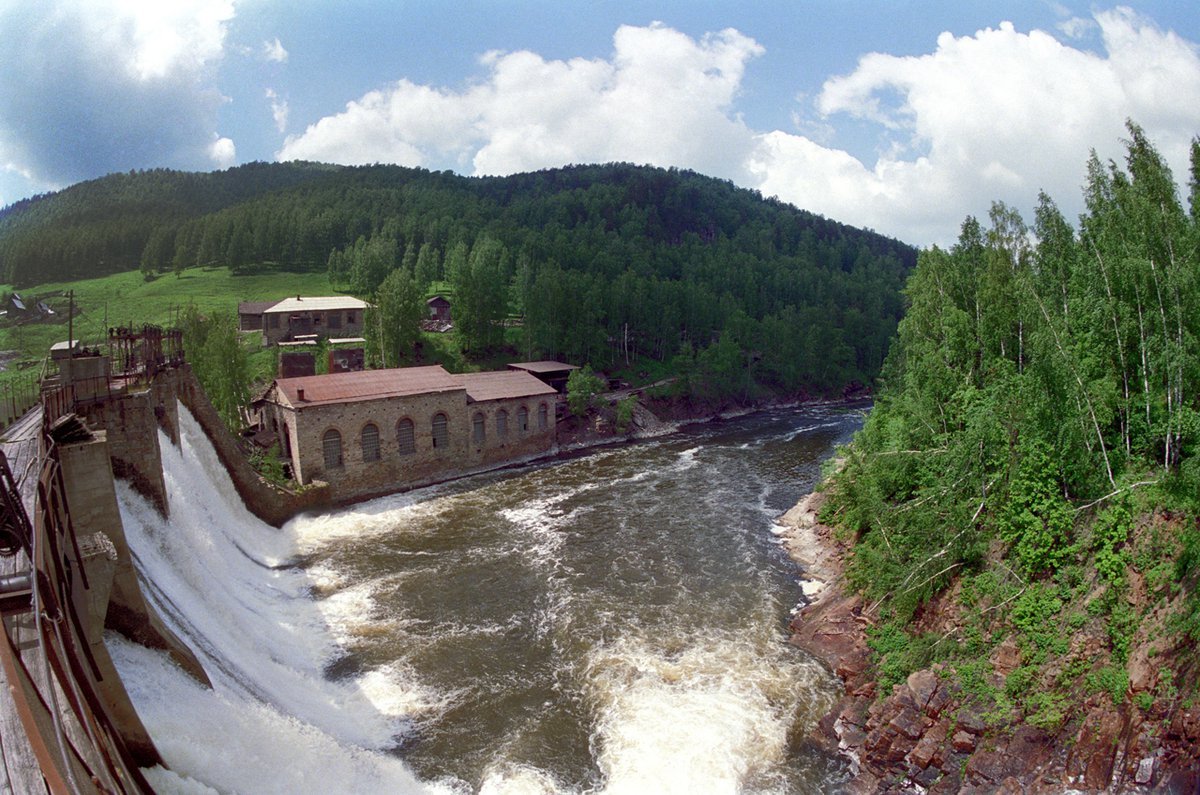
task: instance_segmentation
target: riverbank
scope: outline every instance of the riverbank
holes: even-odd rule
[[[868,638],[877,618],[842,578],[850,547],[817,519],[824,497],[814,492],[781,517],[779,533],[787,550],[805,573],[807,602],[791,621],[792,643],[814,654],[843,681],[844,695],[820,723],[819,738],[849,760],[854,768],[851,792],[1166,792],[1189,793],[1200,791],[1200,705],[1172,697],[1159,670],[1195,666],[1195,653],[1184,647],[1155,652],[1146,638],[1161,636],[1165,619],[1141,630],[1142,640],[1130,655],[1128,691],[1151,696],[1112,698],[1108,692],[1081,694],[1076,704],[1059,704],[1065,716],[1056,726],[1042,726],[1013,710],[999,714],[966,686],[957,671],[936,664],[913,672],[888,693],[880,693]],[[1021,668],[1021,651],[1010,638],[999,643],[987,661],[985,685],[1003,692],[1009,676]],[[950,634],[958,623],[953,590],[929,604],[918,621],[922,628]],[[1104,640],[1081,628],[1072,632],[1070,643],[1084,661],[1098,657]]]

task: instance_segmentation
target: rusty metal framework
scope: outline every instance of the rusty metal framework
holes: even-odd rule
[[[31,527],[4,455],[0,454],[0,519],[16,546],[8,557],[24,562],[30,568],[7,576],[0,658],[16,712],[49,793],[91,793],[152,793],[106,706],[97,686],[103,677],[90,648],[80,609],[91,586],[83,567],[78,538],[66,502],[64,485],[55,440],[44,432],[42,464],[37,483],[36,522]]]
[[[108,338],[114,361],[115,371],[123,373],[142,373],[148,378],[152,378],[161,370],[182,365],[184,358],[182,331],[176,328],[165,329],[155,325],[145,324],[139,328],[127,327],[114,327],[109,329]]]
[[[0,780],[19,791],[33,779],[11,780],[10,756],[27,776],[32,768],[45,790],[53,795],[83,793],[152,793],[103,696],[103,676],[90,645],[84,614],[92,585],[88,579],[76,529],[67,502],[58,445],[83,428],[73,412],[85,403],[105,399],[184,361],[180,332],[147,326],[136,332],[114,329],[109,338],[121,349],[128,371],[99,383],[65,383],[42,393],[36,460],[29,463],[30,474],[36,472],[35,499],[25,501],[4,453],[0,450],[0,619],[4,630],[0,639],[0,668],[10,699],[0,735],[0,752],[6,767]],[[26,505],[34,505],[32,522]],[[24,742],[12,734],[24,733]]]

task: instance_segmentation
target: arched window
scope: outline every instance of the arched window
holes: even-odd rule
[[[538,408],[538,430],[546,430],[548,426],[548,407],[546,403],[541,403]]]
[[[432,420],[432,429],[433,447],[436,449],[445,449],[449,447],[448,422],[446,415],[442,413],[437,413]]]
[[[483,413],[476,413],[473,418],[473,440],[475,444],[483,444],[486,438],[485,425],[485,417]]]
[[[503,438],[507,436],[508,430],[508,414],[506,410],[500,409],[496,415],[496,428],[498,437]]]
[[[323,436],[322,441],[325,469],[335,469],[343,466],[342,445],[342,440],[341,435],[336,429],[329,429]]]
[[[380,457],[379,431],[377,426],[373,423],[368,423],[362,428],[361,437],[362,458],[364,462],[371,462],[378,461]]]
[[[407,455],[416,453],[414,422],[408,418],[403,418],[397,422],[397,441],[400,455]]]
[[[529,429],[529,414],[528,410],[525,406],[521,406],[517,412],[517,428],[520,433],[526,433]]]

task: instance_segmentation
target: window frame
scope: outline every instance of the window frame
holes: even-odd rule
[[[374,463],[381,460],[381,443],[378,425],[373,422],[368,422],[362,426],[360,433],[360,452],[363,463]],[[368,435],[369,429],[373,434],[373,448],[368,446]],[[373,456],[368,454],[373,452]]]
[[[326,470],[337,469],[344,468],[344,448],[342,434],[335,428],[329,428],[322,435],[323,464]],[[331,464],[331,446],[336,442],[336,459]]]
[[[449,436],[449,417],[443,412],[437,412],[431,419],[431,428],[433,441],[432,445],[435,450],[444,450],[450,447]],[[439,433],[439,418],[441,418],[441,433]]]
[[[415,424],[411,418],[407,417],[403,417],[397,420],[396,427],[396,436],[399,455],[403,456],[412,455],[417,452],[415,430]],[[407,440],[405,437],[402,428],[407,429]]]

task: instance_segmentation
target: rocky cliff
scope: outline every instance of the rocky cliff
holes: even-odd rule
[[[1033,719],[1011,707],[1002,711],[980,691],[1000,692],[1021,667],[1021,649],[1009,639],[997,643],[988,659],[970,676],[939,663],[913,671],[887,692],[881,692],[876,654],[867,641],[878,616],[843,580],[843,562],[850,548],[817,519],[822,495],[814,493],[782,517],[784,544],[806,573],[808,602],[792,621],[792,642],[821,658],[846,686],[842,699],[820,724],[820,737],[851,761],[855,775],[849,787],[852,792],[976,793],[1145,792],[1200,793],[1200,702],[1183,696],[1164,671],[1177,670],[1194,677],[1199,662],[1193,648],[1161,648],[1167,607],[1137,630],[1127,666],[1127,693],[1079,691],[1075,702],[1056,704],[1058,720]],[[953,589],[927,606],[917,620],[925,632],[953,633],[960,623]],[[1086,627],[1062,628],[1062,636],[1078,661],[1095,660],[1105,644]],[[1134,584],[1129,599],[1145,599],[1145,585]],[[1038,688],[1038,680],[1029,680],[1024,687]]]

